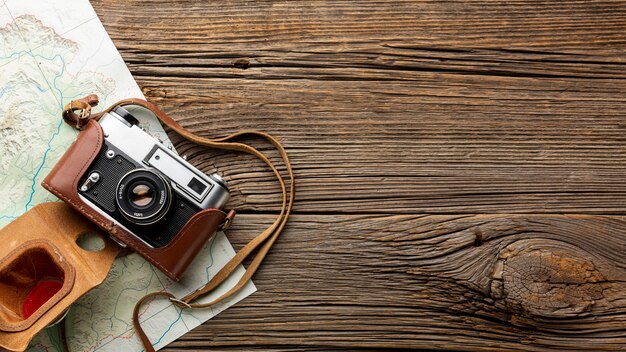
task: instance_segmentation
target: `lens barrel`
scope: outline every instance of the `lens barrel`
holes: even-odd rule
[[[163,219],[168,212],[172,201],[172,195],[169,183],[157,171],[149,169],[137,169],[129,172],[121,178],[116,190],[116,203],[119,210],[123,217],[130,222],[137,225],[152,225]]]

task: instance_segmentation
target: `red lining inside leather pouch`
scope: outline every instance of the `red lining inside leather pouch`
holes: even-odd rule
[[[44,241],[29,241],[17,248],[0,262],[0,327],[6,331],[19,331],[29,327],[51,307],[69,293],[74,281],[74,272],[58,249],[51,244]]]

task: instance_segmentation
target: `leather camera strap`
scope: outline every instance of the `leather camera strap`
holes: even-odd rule
[[[195,135],[187,130],[153,104],[141,99],[126,99],[118,102],[101,113],[91,114],[91,108],[99,103],[96,95],[90,95],[81,99],[72,101],[65,106],[63,113],[64,120],[75,128],[80,129],[91,119],[98,119],[104,114],[119,106],[138,105],[152,111],[161,122],[188,140],[206,147],[243,152],[256,156],[269,166],[280,183],[282,194],[282,203],[281,210],[276,220],[266,229],[242,248],[211,280],[199,289],[184,297],[178,298],[168,291],[159,291],[148,294],[140,299],[135,306],[133,313],[133,324],[146,352],[155,351],[151,343],[142,328],[139,319],[139,311],[142,304],[148,300],[158,297],[164,297],[168,299],[176,306],[182,309],[189,308],[205,308],[220,302],[232,296],[240,290],[249,282],[285,226],[293,206],[295,195],[295,183],[293,170],[284,147],[274,137],[267,133],[254,130],[244,130],[219,139],[210,139]],[[269,158],[252,146],[243,143],[231,141],[242,136],[254,136],[263,138],[272,144],[279,152],[289,176],[289,192],[283,177]],[[247,269],[236,285],[225,293],[207,303],[194,303],[195,300],[211,292],[224,282],[243,261],[258,248],[257,252]]]

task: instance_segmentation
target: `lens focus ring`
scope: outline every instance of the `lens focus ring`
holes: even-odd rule
[[[170,207],[172,198],[171,189],[168,182],[157,172],[150,169],[138,169],[129,172],[121,178],[116,190],[116,204],[122,216],[132,223],[139,225],[150,225],[155,223],[162,219],[167,214]]]

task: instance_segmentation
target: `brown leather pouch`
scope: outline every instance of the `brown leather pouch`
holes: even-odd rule
[[[17,219],[0,230],[0,308],[0,348],[15,351],[24,351],[35,334],[60,318],[73,302],[104,280],[117,254],[118,247],[107,238],[94,226],[64,203],[41,203]],[[92,251],[81,248],[78,243],[86,233],[101,237],[102,246]]]

